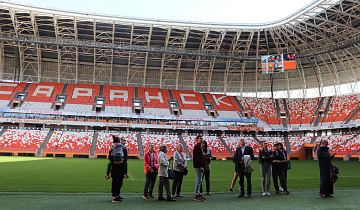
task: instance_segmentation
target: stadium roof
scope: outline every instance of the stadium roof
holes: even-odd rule
[[[0,9],[1,45],[3,69],[1,76],[3,80],[16,80],[32,82],[48,81],[53,82],[110,84],[155,87],[174,89],[190,89],[202,92],[251,93],[258,97],[265,96],[272,91],[282,97],[299,97],[308,96],[308,91],[323,95],[330,90],[335,94],[340,94],[341,84],[351,88],[347,92],[357,91],[359,79],[360,3],[356,0],[319,0],[312,3],[292,15],[276,21],[258,24],[234,24],[190,22],[167,20],[141,19],[63,11],[0,1]],[[297,71],[263,75],[261,67],[260,57],[264,55],[296,52]]]

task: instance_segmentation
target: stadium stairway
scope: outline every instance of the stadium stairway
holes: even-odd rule
[[[221,136],[221,135],[216,136],[218,137],[220,141],[229,152],[230,154],[234,155],[233,151],[231,149],[226,143]]]
[[[310,143],[310,144],[314,144],[316,141],[318,137],[319,136],[314,136]]]
[[[342,145],[343,145],[350,141],[359,135],[359,134],[353,136],[352,137],[345,141],[341,143],[335,147],[330,150],[335,150]]]
[[[255,140],[255,142],[256,140],[258,144],[261,145],[262,145],[260,140],[259,139],[255,134],[253,137]]]
[[[291,156],[292,152],[289,140],[287,135],[284,135],[284,139],[286,150],[289,156],[290,154]]]
[[[187,154],[188,158],[192,159],[192,153],[191,155],[190,151],[187,146],[182,136],[182,135],[179,134],[179,136],[178,134],[179,140],[183,146],[184,149],[186,154]]]
[[[40,147],[37,151],[35,155],[36,157],[40,157],[42,156],[42,152],[45,148],[48,143],[48,142],[52,136],[54,132],[54,130],[50,130],[48,134],[42,143]]]
[[[137,133],[137,139],[138,147],[139,155],[139,159],[143,159],[144,155],[143,145],[142,144],[141,133]]]
[[[98,136],[98,132],[95,132],[93,138],[92,143],[89,154],[89,158],[94,158],[95,154],[96,147],[97,143]]]

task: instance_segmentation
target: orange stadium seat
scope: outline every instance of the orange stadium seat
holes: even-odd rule
[[[315,112],[319,102],[319,99],[317,98],[309,98],[307,99],[303,99],[303,104],[302,115],[301,124],[307,124],[314,123],[316,118],[314,118]]]
[[[14,96],[14,94],[13,94],[18,85],[18,83],[10,82],[1,82],[0,85],[0,99],[11,99],[13,98],[10,96]]]
[[[262,149],[261,146],[262,145],[259,145],[253,137],[235,136],[222,136],[222,138],[225,142],[231,149],[234,153],[235,152],[238,145],[240,141],[240,139],[244,139],[246,144],[247,145],[252,147],[254,152],[254,155],[258,155],[259,151]]]
[[[142,99],[144,107],[151,108],[167,108],[168,106],[168,101],[171,99],[167,90],[163,90],[158,88],[150,88],[138,87],[139,97],[141,99]]]
[[[64,131],[64,132],[60,139],[58,144],[57,145],[56,152],[84,152],[89,153],[90,151],[91,146],[94,133],[92,132],[82,132]]]
[[[201,109],[205,110],[204,109],[203,103],[204,101],[202,96],[200,93],[189,90],[172,90],[172,91],[175,101],[176,99],[179,103],[180,107],[185,108],[194,109],[194,108],[202,110]]]
[[[49,131],[37,130],[14,129],[9,129],[5,131],[5,132],[0,138],[0,150],[15,150],[30,151],[34,151],[38,150],[46,137]]]
[[[290,124],[301,124],[301,117],[303,106],[303,99],[288,99],[287,102],[290,115],[289,117],[290,119]]]
[[[102,132],[98,133],[98,136],[96,148],[96,153],[107,153],[110,151],[113,139],[112,140],[112,135],[114,135],[120,137],[124,137],[126,141],[126,147],[129,155],[130,154],[137,154],[139,153],[138,148],[137,138],[136,134],[132,133],[105,133]]]
[[[147,152],[148,150],[147,148],[149,144],[154,144],[155,146],[155,150],[158,151],[160,146],[164,144],[167,145],[168,149],[168,155],[172,155],[176,150],[177,145],[180,144],[180,141],[177,135],[159,134],[141,134],[142,143],[144,152]]]

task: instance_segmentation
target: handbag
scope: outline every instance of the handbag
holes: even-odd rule
[[[286,163],[286,169],[289,170],[291,169],[291,163],[292,162],[288,161]]]
[[[170,168],[170,164],[169,163],[168,172],[168,179],[173,180],[174,180],[175,176],[174,171]]]
[[[187,168],[186,168],[182,170],[182,173],[185,177],[188,173],[188,172]]]

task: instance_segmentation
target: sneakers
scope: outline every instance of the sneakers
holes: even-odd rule
[[[199,202],[203,202],[204,201],[201,197],[197,196],[195,198],[194,196],[194,201]]]
[[[247,198],[251,198],[251,194],[249,192],[247,195]]]
[[[146,195],[149,197],[147,198],[153,198],[155,197],[151,194]]]
[[[205,194],[208,196],[212,196],[213,195],[209,192]]]
[[[244,197],[244,193],[240,193],[238,196],[238,198],[243,197]]]
[[[114,197],[113,196],[112,202],[115,203],[119,203],[123,200],[118,196]]]
[[[263,191],[262,196],[266,196],[267,194],[268,193],[264,192]]]
[[[281,187],[280,186],[279,191],[283,192],[285,190]]]
[[[284,195],[289,195],[289,192],[288,191],[284,191]]]
[[[233,192],[233,190],[234,189],[230,188],[229,192]]]
[[[176,194],[175,197],[182,197],[184,196],[180,194]]]
[[[144,199],[148,199],[150,197],[146,194],[144,194],[143,197]]]
[[[272,195],[268,192],[266,192],[266,195],[268,196]]]

